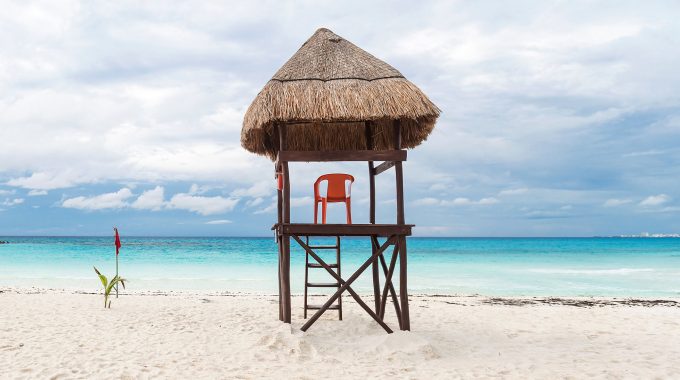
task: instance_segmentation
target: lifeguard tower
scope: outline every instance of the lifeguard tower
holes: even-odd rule
[[[323,28],[316,31],[268,82],[256,97],[245,114],[241,137],[242,146],[251,152],[267,156],[275,162],[275,174],[280,184],[278,192],[278,219],[273,228],[277,236],[279,260],[279,320],[291,323],[290,262],[291,240],[295,242],[337,281],[338,289],[301,328],[304,332],[346,292],[379,324],[390,334],[391,329],[384,321],[387,299],[392,298],[400,330],[410,330],[407,284],[407,255],[406,236],[411,235],[413,225],[406,224],[404,212],[403,171],[402,164],[407,158],[406,148],[413,148],[423,142],[432,131],[440,112],[422,91],[406,79],[399,71],[327,29]],[[370,188],[369,223],[354,224],[291,223],[289,162],[326,162],[330,161],[367,161]],[[343,278],[313,250],[304,238],[318,236],[337,237],[354,236],[370,238],[372,248],[362,265],[348,277]],[[395,169],[396,223],[376,223],[375,177],[391,168]],[[369,307],[352,288],[352,284],[370,265],[372,269],[374,307]],[[399,288],[397,292],[391,281],[399,260]],[[380,273],[383,272],[383,285],[381,290]],[[393,254],[386,260],[390,246]]]

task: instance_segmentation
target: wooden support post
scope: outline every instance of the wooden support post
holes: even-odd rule
[[[379,268],[378,259],[372,263],[372,275],[373,281],[374,299],[375,313],[379,315],[384,315],[381,313],[380,292],[380,287]],[[375,249],[372,244],[372,253],[375,253]]]
[[[283,265],[282,267],[283,259],[283,244],[281,235],[277,236],[278,256],[278,277],[279,283],[278,281],[279,297],[279,320],[282,321],[284,320],[283,315],[283,297],[282,295],[283,287],[282,283],[283,279]]]
[[[305,256],[305,269],[304,282],[303,307],[303,316],[305,320],[307,318],[308,302],[307,303],[308,295],[308,288],[307,284],[309,283],[309,256],[307,253]],[[309,244],[309,236],[307,236],[306,239],[308,246]]]
[[[341,270],[341,245],[340,247],[341,241],[340,236],[336,236],[336,245],[337,247],[336,254],[337,274],[340,279],[342,275]],[[338,299],[338,316],[340,321],[342,321],[343,317],[342,308],[342,297],[341,295]]]
[[[396,181],[396,193],[397,215],[397,224],[405,224],[404,207],[403,184],[403,173],[402,162],[398,161],[395,165]],[[401,149],[401,126],[399,120],[394,120],[394,148],[398,150]]]
[[[282,289],[282,258],[283,254],[282,245],[282,241],[280,233],[281,229],[276,229],[276,238],[278,250],[278,274],[279,318],[280,321],[283,321]],[[281,169],[277,162],[275,166],[275,170],[277,182],[277,222],[280,226],[283,220],[282,213],[282,190],[278,186],[278,178],[281,174]]]
[[[400,235],[399,239],[400,283],[400,289],[401,323],[400,330],[410,330],[410,323],[408,299],[407,284],[407,258],[406,239],[404,235]],[[404,203],[403,180],[403,173],[402,162],[400,161],[395,163],[396,191],[397,215],[397,224],[405,224]],[[401,127],[400,120],[394,120],[394,149],[401,149]]]
[[[369,188],[370,192],[369,197],[370,202],[369,219],[371,224],[375,224],[375,182],[374,165],[374,161],[368,161],[369,173]],[[373,131],[371,122],[365,122],[366,146],[366,150],[373,150]]]
[[[290,281],[290,235],[284,235],[282,239],[282,287],[283,309],[283,322],[287,323],[291,323],[291,304]]]
[[[402,235],[399,242],[400,280],[400,289],[401,311],[401,322],[400,329],[408,331],[410,330],[410,321],[407,286],[407,260],[406,237]]]
[[[281,265],[282,277],[282,291],[283,321],[286,323],[291,323],[291,305],[290,282],[290,235],[283,233],[281,237],[282,255]],[[290,183],[288,163],[286,160],[280,163],[283,177],[282,206],[282,219],[283,223],[290,223]],[[286,137],[287,133],[285,125],[278,125],[279,134],[280,152],[286,150]]]
[[[369,187],[369,222],[374,225],[376,221],[375,215],[376,211],[375,179],[374,161],[368,161]],[[375,313],[381,316],[380,305],[380,283],[378,262],[377,260],[372,263],[372,270],[374,294]],[[366,150],[373,150],[374,146],[373,139],[373,133],[372,122],[369,121],[365,122],[365,126]],[[377,248],[371,243],[372,253],[375,253]]]
[[[402,166],[400,162],[396,164],[396,177],[397,189],[396,193],[397,213],[397,224],[401,225],[405,224],[404,205],[403,180],[403,175]]]

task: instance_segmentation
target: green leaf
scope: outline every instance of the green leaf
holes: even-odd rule
[[[108,285],[105,290],[105,292],[108,296],[111,292],[111,291],[115,285],[118,280],[118,278],[119,277],[115,276],[114,277]]]
[[[96,267],[93,267],[104,287],[106,288],[108,284],[108,280],[107,277],[102,274],[98,271]]]

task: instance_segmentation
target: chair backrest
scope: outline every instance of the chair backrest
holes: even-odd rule
[[[326,197],[329,201],[338,200],[343,200],[351,196],[351,185],[354,181],[354,177],[352,175],[340,173],[334,173],[332,174],[326,174],[319,177],[314,184],[314,188],[315,198],[319,198],[321,196],[319,192],[319,186],[322,181],[327,181],[327,192]],[[346,192],[346,181],[349,181],[349,186]]]

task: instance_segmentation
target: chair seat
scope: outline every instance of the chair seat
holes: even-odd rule
[[[347,224],[351,224],[351,185],[354,181],[354,177],[348,174],[335,173],[333,174],[326,174],[319,177],[314,184],[314,222],[318,224],[318,206],[321,202],[322,210],[322,223],[326,224],[326,203],[339,203],[341,202],[346,204],[347,220]],[[325,197],[320,194],[319,185],[322,181],[326,181],[328,185]],[[346,192],[345,186],[346,182],[350,182]]]
[[[324,200],[329,203],[340,202],[346,202],[348,198],[333,198],[321,197],[319,200],[319,201]]]

